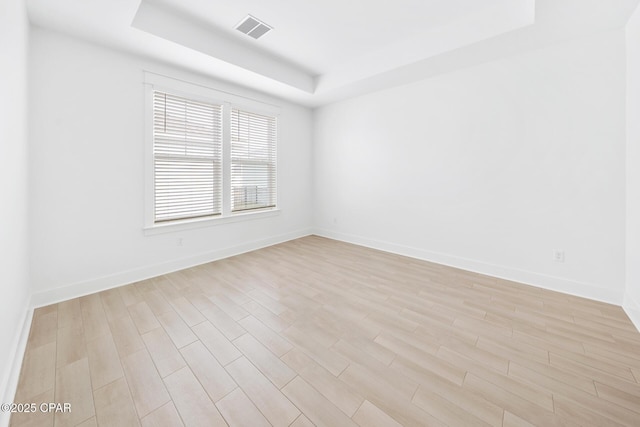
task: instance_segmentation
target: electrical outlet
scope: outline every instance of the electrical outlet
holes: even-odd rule
[[[562,263],[565,261],[565,253],[563,250],[557,249],[553,251],[553,259],[555,262]]]

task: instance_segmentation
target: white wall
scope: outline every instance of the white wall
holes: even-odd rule
[[[210,80],[41,29],[34,29],[32,33],[31,78],[31,188],[32,230],[31,265],[35,305],[137,280],[309,233],[311,225],[311,110],[223,83]],[[144,157],[145,129],[143,69],[194,82],[281,106],[279,152],[280,216],[151,236],[143,235],[144,203]],[[183,238],[183,246],[178,246],[178,238]]]
[[[640,8],[638,8],[629,21],[626,28],[627,58],[627,163],[627,206],[626,289],[624,307],[629,316],[640,330]]]
[[[625,216],[625,31],[608,32],[469,68],[320,108],[315,114],[315,201],[315,223],[320,234],[575,294],[621,304],[624,287]],[[558,264],[552,260],[553,249],[564,249],[567,261]]]
[[[28,233],[28,178],[27,73],[29,32],[25,6],[23,0],[10,0],[0,2],[0,376],[0,397],[4,403],[11,395],[20,366],[15,364],[20,362],[21,358],[15,359],[21,351],[18,340],[26,318],[30,291],[29,284],[27,255]],[[4,421],[0,414],[0,425]]]

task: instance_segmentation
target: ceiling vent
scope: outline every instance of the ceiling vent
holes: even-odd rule
[[[257,39],[261,37],[274,28],[252,16],[248,14],[235,28],[243,33],[248,35],[255,39]]]

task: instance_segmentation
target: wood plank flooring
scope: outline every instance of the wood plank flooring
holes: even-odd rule
[[[72,413],[13,414],[12,426],[397,426],[601,426],[640,426],[640,335],[618,307],[313,236],[35,310],[16,398],[18,403],[71,402]]]

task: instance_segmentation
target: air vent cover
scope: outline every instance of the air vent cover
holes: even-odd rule
[[[247,15],[235,28],[243,33],[248,35],[255,39],[259,38],[274,28],[265,23],[250,15]]]

